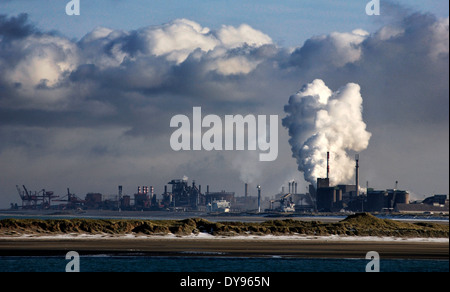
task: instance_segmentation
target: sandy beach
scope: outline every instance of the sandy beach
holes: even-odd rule
[[[113,238],[50,238],[0,238],[0,256],[60,255],[72,250],[76,251],[82,254],[136,254],[154,256],[230,256],[234,257],[277,256],[307,258],[364,258],[368,251],[377,251],[382,258],[415,259],[449,259],[449,241],[439,241],[389,240],[374,240],[357,238],[342,240],[330,240],[322,238],[315,239],[275,238],[254,237],[250,238],[212,238],[172,237],[158,236],[160,237],[134,238],[117,237]]]

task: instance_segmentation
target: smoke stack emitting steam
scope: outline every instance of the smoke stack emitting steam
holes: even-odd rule
[[[366,126],[362,118],[362,99],[359,85],[351,82],[333,93],[322,80],[317,79],[306,85],[296,94],[290,97],[289,102],[284,109],[288,116],[283,119],[283,124],[289,131],[292,152],[297,161],[299,171],[303,172],[306,181],[316,186],[317,178],[323,177],[324,173],[329,174],[329,164],[333,164],[333,173],[329,178],[331,184],[349,183],[354,175],[354,161],[348,156],[347,151],[362,151],[368,147],[371,134],[366,131]],[[332,153],[331,157],[327,154],[327,160],[324,159],[324,153]]]
[[[326,178],[329,179],[330,168],[329,166],[330,154],[331,153],[327,152],[327,173]]]
[[[355,157],[355,163],[356,161],[355,170],[355,178],[356,192],[356,196],[359,196],[359,154],[356,154]]]

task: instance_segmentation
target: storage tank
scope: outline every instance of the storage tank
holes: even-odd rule
[[[409,204],[410,200],[410,194],[408,192],[404,191],[397,191],[396,194],[395,204]]]
[[[382,211],[382,209],[387,207],[386,204],[387,192],[383,191],[375,191],[371,190],[367,192],[367,210],[370,212],[378,212]]]

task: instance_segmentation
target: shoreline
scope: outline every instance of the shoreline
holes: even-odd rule
[[[49,256],[64,255],[69,251],[76,251],[81,255],[103,254],[145,256],[173,256],[177,257],[186,256],[211,257],[268,257],[273,256],[303,258],[357,258],[364,259],[368,251],[377,251],[381,258],[398,259],[424,259],[449,260],[449,242],[391,241],[350,240],[344,241],[339,240],[313,239],[275,239],[253,238],[249,239],[237,238],[203,238],[181,237],[170,238],[163,236],[149,238],[79,238],[75,239],[71,238],[8,238],[0,238],[0,256]]]
[[[82,212],[69,211],[61,212],[53,210],[49,211],[35,210],[10,210],[4,209],[0,211],[0,218],[4,219],[11,218],[35,218],[44,217],[50,219],[105,219],[116,220],[120,219],[141,220],[182,220],[192,218],[203,218],[212,222],[227,221],[253,222],[256,223],[276,219],[281,220],[288,219],[292,219],[304,221],[318,221],[330,223],[338,222],[346,218],[350,214],[334,213],[299,213],[285,214],[263,213],[248,213],[244,212],[238,213],[229,213],[213,214],[195,211],[178,212],[160,211],[126,211],[96,210],[89,210]],[[376,213],[375,216],[385,219],[407,222],[422,222],[422,221],[439,223],[449,225],[449,217],[441,215],[407,214],[387,214]]]
[[[185,240],[204,240],[255,241],[300,241],[298,242],[310,241],[329,242],[327,241],[342,242],[408,242],[425,243],[429,242],[440,243],[445,243],[449,244],[450,238],[434,237],[406,237],[384,236],[365,236],[325,235],[305,235],[301,234],[285,235],[255,235],[251,234],[245,235],[212,235],[208,233],[190,234],[192,235],[162,234],[145,235],[141,234],[110,234],[106,233],[98,234],[76,233],[70,233],[68,234],[55,234],[51,235],[43,234],[27,234],[7,236],[0,236],[0,241],[21,241],[32,240],[36,241],[55,240],[97,240],[101,239],[108,240]]]
[[[349,216],[345,219],[335,223],[315,221],[308,222],[290,219],[280,220],[270,220],[259,223],[241,222],[212,222],[199,217],[181,220],[114,220],[76,219],[66,220],[12,219],[0,220],[0,256],[23,255],[62,255],[70,251],[76,251],[82,254],[128,254],[158,256],[204,256],[261,257],[274,256],[308,258],[364,258],[368,251],[375,251],[386,258],[421,259],[438,259],[449,260],[449,235],[448,225],[427,222],[407,223],[377,218],[365,212]]]

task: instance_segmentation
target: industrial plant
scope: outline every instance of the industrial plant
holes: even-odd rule
[[[117,189],[117,194],[106,196],[100,193],[88,193],[82,198],[78,197],[67,189],[67,194],[58,197],[54,192],[43,189],[38,191],[29,191],[25,185],[16,186],[21,200],[21,205],[11,204],[11,209],[36,210],[102,210],[135,211],[197,211],[216,214],[236,212],[294,214],[331,213],[348,212],[398,213],[449,214],[449,201],[447,195],[433,195],[420,202],[412,202],[408,191],[397,189],[397,181],[394,189],[378,190],[367,187],[362,193],[359,186],[359,155],[355,155],[355,184],[351,185],[340,184],[336,185],[330,185],[330,155],[328,151],[326,177],[317,179],[316,185],[310,184],[307,193],[298,193],[298,182],[294,181],[288,182],[288,190],[283,186],[278,194],[266,194],[262,197],[263,189],[260,185],[252,186],[245,182],[242,195],[238,196],[233,192],[223,190],[219,191],[211,191],[209,185],[202,189],[202,185],[197,185],[195,181],[189,182],[187,178],[170,180],[165,186],[163,194],[156,194],[153,186],[139,186],[131,192],[124,192],[123,186],[119,185]],[[249,195],[249,186],[258,194],[253,196]]]

